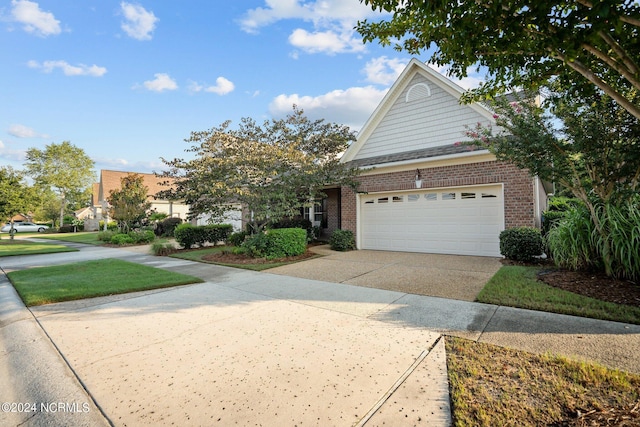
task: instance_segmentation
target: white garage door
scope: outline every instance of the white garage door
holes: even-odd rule
[[[456,188],[430,189],[363,195],[360,199],[360,247],[365,249],[470,255],[500,256],[499,245],[499,234],[504,228],[504,210],[502,186],[491,186]]]

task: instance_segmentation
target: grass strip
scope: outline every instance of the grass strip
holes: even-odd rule
[[[631,306],[611,303],[580,295],[550,286],[536,279],[540,267],[502,266],[500,270],[492,277],[479,294],[477,298],[478,302],[556,313],[636,324],[640,324],[640,308]]]
[[[594,363],[580,362],[561,357],[538,355],[449,336],[445,339],[454,426],[502,426],[506,425],[533,426],[551,425],[555,426],[574,425],[636,425],[640,418],[637,409],[640,402],[640,375],[609,369]]]
[[[40,238],[45,239],[49,239],[62,241],[66,241],[76,243],[80,243],[96,245],[102,245],[107,243],[98,239],[98,232],[78,232],[76,233],[62,233],[48,234],[37,236]]]
[[[116,259],[106,259],[55,266],[27,269],[8,273],[9,278],[26,305],[30,306],[102,296],[154,289],[203,282],[201,279],[191,276]]]
[[[0,257],[9,256],[42,254],[77,251],[77,249],[67,247],[62,245],[47,243],[39,243],[21,240],[0,240]]]

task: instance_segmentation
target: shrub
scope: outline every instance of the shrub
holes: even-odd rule
[[[76,227],[74,225],[68,224],[62,225],[64,226],[59,227],[58,232],[61,233],[70,233],[76,231]]]
[[[107,231],[117,231],[118,229],[117,222],[113,221],[109,221],[107,224]],[[104,230],[104,220],[100,220],[99,223],[99,228],[100,230]]]
[[[257,233],[247,237],[246,239],[242,244],[242,248],[244,248],[247,255],[257,258],[266,257],[267,248],[268,244],[267,240],[266,233]]]
[[[157,224],[156,223],[155,233],[157,236],[168,237],[174,237],[174,231],[178,225],[182,224],[182,219],[173,217],[171,218],[167,218]]]
[[[151,249],[155,256],[165,256],[170,254],[176,251],[176,249],[172,243],[164,241],[165,242],[154,242]]]
[[[500,251],[502,255],[511,260],[520,261],[531,261],[534,257],[542,255],[543,251],[543,244],[540,230],[532,227],[515,227],[501,232],[499,237],[500,241]]]
[[[188,223],[184,223],[177,226],[174,231],[174,236],[177,242],[184,248],[189,249],[193,247],[197,242],[197,237],[196,232],[194,226]]]
[[[312,241],[314,237],[312,222],[308,219],[302,218],[286,218],[280,220],[276,222],[269,223],[267,226],[268,229],[298,228],[304,229],[306,232],[308,241]]]
[[[284,228],[280,229],[267,230],[266,234],[268,242],[266,256],[269,259],[281,258],[291,256],[297,256],[305,253],[307,241],[307,233],[304,229],[298,228]]]
[[[97,236],[98,240],[106,242],[110,242],[112,237],[117,233],[115,231],[111,231],[107,230],[109,231],[100,231]]]
[[[127,234],[134,240],[134,243],[139,244],[144,244],[151,243],[156,237],[153,231],[147,230],[142,231],[131,231]]]
[[[213,224],[202,227],[203,231],[203,236],[204,240],[202,244],[207,242],[212,243],[215,245],[219,242],[223,242],[227,240],[233,231],[233,226],[229,224]]]
[[[136,242],[135,241],[132,237],[127,234],[123,233],[119,233],[113,235],[110,241],[111,244],[120,245],[134,244]]]
[[[240,232],[235,232],[231,234],[228,238],[228,243],[231,245],[238,247],[242,245],[249,233],[245,231],[238,231]]]
[[[351,230],[347,230],[337,229],[331,235],[329,242],[331,249],[338,251],[345,251],[352,250],[356,249],[354,234]]]

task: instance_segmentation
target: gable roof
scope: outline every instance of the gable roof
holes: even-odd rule
[[[148,189],[148,200],[153,199],[156,194],[161,191],[170,188],[160,184],[168,179],[163,177],[158,177],[154,174],[106,170],[101,170],[100,175],[100,182],[96,184],[98,185],[97,198],[98,204],[109,196],[111,191],[121,189],[121,179],[129,175],[139,175],[143,177],[143,183]]]
[[[487,152],[479,149],[476,154],[466,146],[457,146],[451,138],[464,139],[463,124],[472,125],[480,121],[484,124],[495,123],[492,112],[482,104],[461,105],[459,101],[464,92],[462,88],[421,61],[414,58],[408,64],[364,125],[355,141],[346,151],[341,160],[343,162],[351,162],[359,166],[372,165],[450,155],[472,155]],[[455,127],[446,124],[455,120]],[[436,105],[436,101],[442,104]]]

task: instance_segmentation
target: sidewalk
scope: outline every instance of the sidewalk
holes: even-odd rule
[[[1,385],[2,401],[58,400],[80,402],[91,400],[57,352],[57,348],[114,425],[204,425],[232,423],[339,425],[403,425],[407,421],[425,425],[450,425],[450,417],[444,348],[441,334],[449,334],[539,353],[548,352],[587,359],[634,372],[640,371],[640,326],[600,321],[335,283],[233,269],[168,258],[159,258],[129,251],[93,247],[74,254],[77,259],[116,257],[201,277],[206,283],[134,294],[34,307],[33,316],[18,302],[11,286],[0,286],[0,325],[2,334],[0,368],[13,382]],[[47,263],[73,262],[68,255],[0,260],[2,267],[19,268]],[[11,371],[17,359],[52,359],[46,370]],[[30,324],[27,343],[11,349],[13,324]],[[58,425],[96,425],[77,414]],[[0,413],[0,425],[14,425],[15,414]],[[29,419],[30,425],[47,425],[41,413]],[[40,383],[38,393],[23,385]],[[55,344],[47,342],[38,321]],[[87,413],[100,419],[96,407]]]

